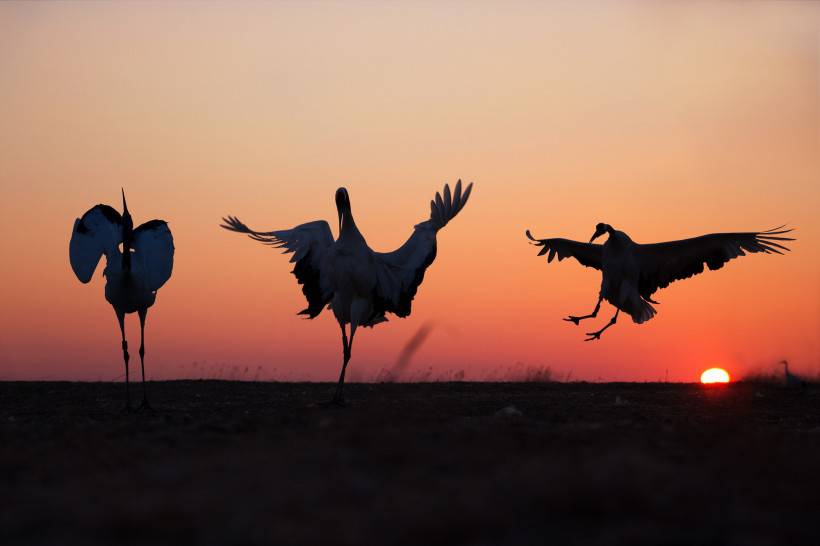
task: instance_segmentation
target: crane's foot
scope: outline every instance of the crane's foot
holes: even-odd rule
[[[581,320],[582,320],[589,317],[583,317],[569,316],[563,319],[565,321],[572,322],[576,325],[579,325]]]
[[[603,330],[599,331],[590,333],[586,333],[587,336],[590,336],[583,341],[585,341],[600,340],[601,335],[603,331]]]
[[[152,407],[146,398],[142,402],[136,409],[137,412],[150,412],[154,411]]]
[[[601,334],[609,328],[616,324],[617,320],[620,310],[618,310],[611,320],[604,327],[599,330],[595,332],[589,332],[585,335],[590,336],[584,341],[600,340]]]

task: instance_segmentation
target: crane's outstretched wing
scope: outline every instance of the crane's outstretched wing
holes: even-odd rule
[[[647,300],[658,288],[664,288],[674,281],[685,279],[704,271],[704,264],[711,270],[720,269],[727,262],[746,253],[781,253],[790,250],[780,242],[791,241],[796,239],[781,236],[792,231],[783,226],[768,231],[712,234],[683,240],[653,244],[639,244],[636,252],[640,269],[639,292]]]
[[[99,261],[103,254],[115,250],[122,241],[122,218],[119,212],[107,205],[99,204],[87,211],[82,217],[75,220],[69,247],[70,263],[75,274],[81,282],[88,283],[92,277]]]
[[[322,265],[327,250],[335,242],[327,221],[316,221],[302,224],[291,229],[266,232],[258,232],[250,229],[237,218],[229,216],[224,218],[221,227],[230,231],[247,234],[250,238],[277,248],[284,248],[284,253],[294,253],[289,262],[296,263],[292,272],[297,279],[308,302],[308,307],[300,312],[312,319],[319,315],[332,298],[333,294],[326,280],[322,279]]]
[[[140,263],[146,276],[148,286],[151,291],[155,291],[165,284],[171,275],[173,267],[174,247],[172,234],[166,222],[162,220],[152,220],[137,227],[133,233],[134,241],[133,245],[135,260]]]
[[[437,192],[431,204],[430,218],[416,225],[410,238],[397,250],[387,253],[374,253],[376,258],[377,282],[374,307],[377,314],[388,312],[404,317],[410,314],[412,301],[428,267],[436,258],[436,233],[458,214],[468,201],[473,184],[469,184],[462,194],[462,180],[458,180],[452,195],[448,184],[444,186],[443,195]]]
[[[581,264],[585,266],[601,270],[602,266],[602,245],[596,244],[579,242],[561,238],[539,239],[534,238],[528,229],[525,235],[537,246],[543,246],[538,255],[539,257],[549,252],[548,258],[548,262],[552,262],[557,255],[559,261],[569,257],[573,257]]]

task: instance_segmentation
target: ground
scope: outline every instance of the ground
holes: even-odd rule
[[[348,386],[349,408],[325,408],[315,403],[331,396],[331,385],[211,381],[174,381],[148,384],[155,412],[124,413],[124,386],[112,383],[0,383],[0,540],[1,544],[88,545],[424,544],[765,545],[820,544],[820,388],[790,390],[774,385],[735,384],[717,387],[671,384],[500,383],[353,384]]]

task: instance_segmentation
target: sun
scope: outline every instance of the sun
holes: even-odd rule
[[[726,383],[730,382],[730,377],[727,371],[721,368],[711,368],[704,371],[701,375],[700,379],[701,383],[707,384],[720,383]]]

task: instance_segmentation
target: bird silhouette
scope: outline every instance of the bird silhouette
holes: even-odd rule
[[[139,316],[141,340],[139,352],[142,372],[143,400],[138,409],[149,409],[145,379],[144,356],[144,328],[148,309],[155,303],[157,291],[172,275],[174,248],[172,235],[165,220],[151,220],[134,229],[132,218],[127,207],[124,191],[122,191],[123,209],[122,215],[110,206],[102,204],[96,205],[75,221],[69,246],[70,263],[75,274],[82,283],[89,283],[101,257],[105,254],[106,264],[103,274],[106,278],[105,297],[114,309],[118,320],[122,338],[122,348],[125,367],[126,399],[126,409],[130,411],[129,356],[124,323],[125,314],[137,312]]]
[[[424,277],[426,270],[436,257],[436,235],[466,204],[472,189],[471,183],[462,194],[462,185],[459,179],[452,194],[449,185],[444,186],[443,195],[437,192],[431,204],[430,218],[415,225],[413,233],[401,247],[390,253],[375,252],[371,249],[357,227],[353,217],[348,190],[339,187],[335,195],[339,226],[339,235],[335,242],[327,221],[315,221],[299,225],[292,229],[263,232],[252,230],[235,217],[229,216],[223,219],[222,227],[231,231],[247,234],[251,239],[283,249],[285,253],[294,253],[290,261],[295,264],[293,271],[309,306],[299,313],[313,319],[326,307],[331,309],[340,326],[342,335],[343,361],[337,387],[330,403],[344,405],[343,389],[346,369],[351,357],[354,335],[359,326],[371,327],[387,320],[386,313],[392,313],[399,317],[407,317],[411,312],[411,303]],[[346,325],[350,325],[350,338],[346,332]]]
[[[805,387],[805,381],[799,376],[791,373],[789,369],[789,364],[787,360],[782,360],[779,364],[784,365],[784,385],[789,388],[800,388]]]
[[[589,244],[561,238],[536,239],[527,229],[526,235],[534,245],[542,247],[538,255],[548,254],[548,263],[557,256],[559,261],[569,257],[575,258],[579,263],[602,271],[602,281],[598,301],[591,314],[580,316],[570,316],[564,319],[577,325],[583,320],[596,317],[604,299],[616,307],[616,313],[604,327],[594,332],[588,332],[585,341],[597,340],[605,330],[615,324],[621,310],[629,314],[635,323],[641,324],[651,319],[656,313],[652,296],[659,288],[664,288],[674,281],[686,279],[704,271],[704,264],[711,270],[720,269],[727,262],[746,253],[781,253],[790,250],[780,243],[795,239],[781,236],[794,230],[781,227],[766,231],[711,234],[683,240],[651,244],[637,244],[625,233],[605,223],[598,223]],[[592,244],[595,239],[606,234],[608,238],[604,244]]]

